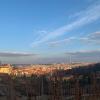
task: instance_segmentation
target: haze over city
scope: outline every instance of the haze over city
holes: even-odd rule
[[[19,64],[29,64],[60,63],[69,63],[70,61],[70,56],[72,62],[99,62],[100,60],[100,0],[8,0],[1,0],[0,3],[0,60],[2,63]]]

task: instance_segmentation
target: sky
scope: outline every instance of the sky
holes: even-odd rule
[[[100,60],[100,0],[0,0],[0,60],[2,63],[27,64],[49,63],[69,63],[70,61],[70,57],[72,62],[99,62]]]

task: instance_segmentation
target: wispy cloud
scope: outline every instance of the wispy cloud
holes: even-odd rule
[[[87,44],[87,43],[90,44],[96,44],[100,45],[100,31],[98,31],[96,32],[90,33],[87,35],[83,37],[70,37],[66,39],[55,41],[49,42],[48,44],[53,47],[57,46],[61,46],[63,44],[67,44],[72,43],[76,41],[79,41],[81,44],[81,42]]]
[[[68,32],[73,30],[74,29],[78,28],[93,22],[99,19],[100,19],[100,12],[99,14],[100,10],[100,2],[97,1],[97,2],[91,5],[86,9],[82,11],[78,14],[78,19],[68,24],[57,29],[52,32],[49,32],[47,36],[46,34],[44,37],[37,41],[35,41],[31,44],[34,46],[34,45],[38,45],[45,42],[51,41],[51,40],[56,38],[62,36]]]
[[[98,31],[96,32],[90,33],[90,34],[84,37],[76,38],[83,42],[91,44],[99,44],[100,46],[100,31]]]
[[[0,57],[19,57],[32,56],[36,56],[36,54],[29,53],[21,52],[0,52]]]
[[[88,39],[87,40],[92,43],[95,43],[100,44],[100,32],[99,31],[97,32],[92,33],[87,37]]]
[[[54,41],[49,42],[48,45],[52,46],[53,47],[58,46],[64,44],[68,44],[66,43],[73,42],[71,41],[78,39],[75,37],[68,37],[70,38],[66,38],[62,40]]]
[[[38,41],[42,38],[47,34],[47,31],[45,30],[40,30],[36,32],[38,34],[38,38],[37,36],[36,41]]]
[[[80,62],[100,62],[100,50],[96,50],[88,51],[85,50],[85,51],[71,52],[67,52],[65,53],[68,58],[70,56],[71,57],[73,62],[77,62],[75,61]]]
[[[72,52],[66,52],[65,54],[73,56],[90,56],[95,54],[96,57],[99,53],[100,56],[100,50],[80,50],[82,51]]]

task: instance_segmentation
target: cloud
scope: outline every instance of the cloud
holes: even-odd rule
[[[100,45],[100,31],[91,33],[88,35],[84,37],[79,38],[80,40],[81,41],[82,41],[89,44],[96,44]]]
[[[89,51],[84,50],[82,51],[72,52],[68,52],[65,54],[72,56],[90,56],[95,55],[96,57],[99,53],[100,56],[100,50],[95,50],[91,51],[93,50]]]
[[[95,32],[93,33],[88,36],[88,40],[98,43],[100,43],[100,32]]]
[[[13,52],[0,52],[0,57],[19,57],[32,56],[36,56],[36,54],[29,53],[25,53]]]
[[[54,41],[49,42],[48,45],[52,46],[53,47],[57,47],[63,44],[64,44],[68,43],[74,40],[76,40],[76,37],[68,37],[70,38],[66,38],[62,40]]]
[[[36,41],[38,41],[42,38],[47,34],[47,31],[45,30],[39,30],[38,32],[37,30],[38,38],[37,36]]]
[[[68,63],[70,62],[70,58],[71,56],[71,61],[74,62],[100,62],[100,50],[97,50],[93,51],[85,51],[71,52],[67,52],[63,54],[61,55],[63,56],[59,55],[54,57],[55,56],[49,57],[38,57],[33,54],[23,53],[0,53],[0,59],[2,63],[18,64],[40,64],[55,63]]]
[[[66,38],[62,40],[54,41],[47,43],[52,47],[56,47],[57,46],[58,47],[62,45],[63,44],[75,43],[75,41],[78,41],[81,43],[82,42],[86,44],[88,43],[89,44],[94,44],[92,45],[96,44],[100,45],[100,31],[96,31],[98,32],[89,33],[87,36],[81,37],[72,37]],[[78,42],[76,42],[76,43],[77,43]]]
[[[70,58],[71,56],[71,61],[74,62],[100,62],[100,50],[95,50],[87,51],[89,50],[85,51],[87,50],[83,51],[73,52],[67,52],[61,55],[59,55],[51,57],[42,57],[36,60],[35,63],[45,64],[50,63],[70,63]]]
[[[100,2],[97,1],[97,2],[93,4],[86,9],[80,12],[78,16],[78,19],[68,24],[57,29],[52,32],[49,32],[48,35],[46,35],[42,38],[39,40],[32,43],[33,46],[36,45],[38,46],[39,44],[44,43],[49,41],[50,43],[51,40],[56,38],[59,37],[63,36],[66,32],[72,31],[72,30],[83,26],[93,22],[99,19],[100,19],[100,12],[99,14],[100,10]]]
[[[67,52],[64,54],[68,57],[71,57],[73,63],[74,62],[100,62],[100,50],[95,50],[93,51],[85,51],[71,52]]]
[[[36,62],[39,60],[37,60],[39,56],[38,54],[29,53],[25,52],[0,52],[0,61],[5,64],[5,63],[14,64],[31,64]]]
[[[33,42],[33,43],[30,44],[31,47],[34,47],[36,45],[33,45],[35,41],[39,41],[40,40],[46,36],[48,32],[45,30],[40,30],[33,32],[37,34],[37,35]]]

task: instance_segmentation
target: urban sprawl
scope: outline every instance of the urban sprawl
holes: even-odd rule
[[[73,63],[71,64],[47,64],[41,65],[43,64],[35,65],[19,65],[1,64],[0,67],[0,100],[100,100],[100,63]]]

